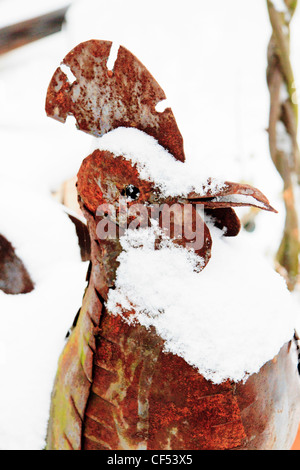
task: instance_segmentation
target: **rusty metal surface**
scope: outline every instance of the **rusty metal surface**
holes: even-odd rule
[[[278,356],[264,366],[259,373],[251,376],[245,384],[226,382],[216,386],[203,378],[197,371],[178,356],[163,352],[163,342],[154,330],[150,331],[139,325],[129,326],[121,318],[110,315],[103,307],[108,292],[105,270],[99,268],[98,258],[103,260],[104,247],[94,242],[92,246],[92,270],[79,321],[62,355],[53,394],[48,440],[48,449],[124,450],[133,449],[165,450],[172,449],[188,450],[263,449],[288,449],[294,439],[300,415],[300,383],[297,368],[297,351],[288,344],[283,347]],[[96,226],[90,215],[89,224],[93,234]]]
[[[227,208],[211,208],[205,207],[205,214],[210,217],[214,218],[214,225],[220,229],[225,231],[224,235],[227,237],[234,237],[238,235],[240,231],[241,227],[241,223],[238,217],[235,212],[231,207]]]
[[[75,116],[79,129],[96,136],[100,136],[116,127],[135,127],[156,138],[159,143],[173,154],[176,159],[184,162],[183,140],[178,128],[172,111],[168,107],[163,113],[155,110],[156,105],[166,97],[162,89],[144,66],[125,47],[120,47],[113,71],[108,71],[107,64],[112,43],[108,41],[100,41],[92,40],[76,46],[63,60],[63,64],[68,66],[77,80],[71,84],[62,70],[58,67],[51,81],[48,91],[46,103],[46,111],[49,116],[64,122],[70,113]]]
[[[110,152],[95,150],[91,155],[84,160],[78,174],[77,187],[79,196],[86,209],[95,215],[99,205],[104,204],[110,204],[114,206],[117,211],[123,190],[130,184],[138,188],[140,193],[137,201],[128,202],[128,207],[137,202],[143,204],[147,202],[153,203],[159,202],[159,198],[154,189],[154,183],[141,180],[136,166],[134,166],[127,160],[120,156],[116,156]],[[109,198],[106,196],[109,192]]]
[[[102,306],[92,285],[90,285],[85,295],[79,318],[76,327],[73,331],[66,345],[58,365],[58,370],[52,394],[50,417],[48,428],[47,449],[73,450],[77,450],[81,449],[81,444],[82,426],[85,416],[85,410],[90,391],[91,384],[93,379],[93,357],[95,349],[95,341],[96,327],[99,323],[102,310]]]
[[[241,411],[241,415],[246,433],[248,438],[247,450],[263,449],[284,450],[290,450],[293,443],[297,432],[300,416],[299,401],[300,397],[299,393],[299,374],[297,368],[298,353],[295,346],[295,339],[284,346],[276,357],[271,361],[264,365],[260,372],[249,377],[245,384],[238,384],[236,388],[237,399]]]
[[[128,326],[121,318],[110,315],[103,306],[108,294],[107,272],[104,263],[106,246],[95,241],[96,223],[92,215],[86,212],[92,240],[92,269],[79,320],[61,356],[55,385],[53,390],[51,414],[48,433],[48,449],[122,450],[135,449],[164,450],[173,449],[177,450],[274,449],[288,449],[294,439],[300,415],[300,382],[297,367],[297,351],[288,344],[284,346],[276,358],[266,364],[259,373],[250,376],[246,383],[232,383],[228,381],[219,385],[215,385],[203,377],[180,357],[163,351],[163,342],[154,330],[147,330],[140,325]]]
[[[81,256],[82,261],[86,261],[90,260],[91,252],[91,245],[90,236],[86,224],[75,214],[70,211],[65,207],[65,212],[68,217],[73,224],[75,228],[76,233],[80,250]]]
[[[30,292],[34,289],[34,285],[26,268],[20,258],[16,254],[12,245],[5,237],[0,234],[0,289],[7,294],[25,294]]]
[[[180,211],[180,205],[189,204],[194,206],[194,220],[190,228],[186,226],[184,231],[187,236],[173,242],[177,244],[184,246],[192,239],[188,237],[188,232],[195,233],[195,219],[198,218],[198,228],[204,232],[203,246],[196,252],[202,259],[202,270],[210,260],[212,242],[209,229],[196,210],[196,205],[201,204],[205,210],[205,214],[215,219],[215,225],[221,229],[225,229],[225,236],[236,236],[240,230],[240,221],[231,206],[240,206],[253,205],[268,211],[275,211],[270,205],[266,197],[258,190],[248,185],[226,182],[223,189],[218,191],[212,198],[209,188],[206,194],[200,196],[195,192],[189,194],[186,199],[182,197],[176,198],[166,198],[161,195],[153,182],[141,180],[136,166],[121,156],[115,156],[112,152],[96,150],[84,160],[78,176],[77,188],[80,200],[86,210],[95,215],[98,207],[103,204],[107,205],[106,215],[111,222],[118,224],[118,234],[121,235],[122,229],[127,228],[133,220],[129,216],[124,223],[120,211],[120,200],[125,188],[131,185],[139,189],[138,198],[127,203],[127,210],[137,202],[144,205],[149,212],[147,223],[151,225],[150,219],[153,215],[152,208],[159,206],[160,214],[158,218],[162,229],[161,216],[164,205],[172,206],[171,230],[176,224],[174,210]],[[245,201],[240,203],[230,198],[237,195],[245,197]],[[182,212],[178,218],[182,222]]]
[[[240,229],[240,223],[232,207],[243,205],[255,205],[269,211],[275,211],[261,192],[247,185],[226,182],[218,193],[213,194],[208,190],[203,196],[193,192],[186,198],[164,198],[155,187],[154,182],[141,180],[136,167],[120,156],[97,150],[84,160],[78,175],[78,192],[80,206],[86,218],[91,241],[91,268],[88,287],[78,321],[61,356],[53,392],[47,443],[47,449],[156,449],[265,449],[288,448],[294,437],[300,414],[300,382],[297,367],[297,351],[290,344],[283,347],[278,356],[264,366],[259,373],[251,376],[245,384],[227,382],[217,385],[206,380],[180,357],[163,352],[163,340],[152,330],[147,330],[140,325],[129,326],[119,317],[111,316],[105,307],[109,289],[114,288],[119,255],[122,249],[119,239],[98,240],[97,229],[99,220],[105,220],[117,229],[120,237],[126,228],[123,211],[118,209],[120,196],[124,195],[129,185],[137,188],[136,195],[138,202],[147,208],[146,219],[152,205],[168,206],[177,202],[179,213],[183,204],[191,204],[194,214],[188,231],[193,232],[195,220],[200,220],[200,229],[204,234],[204,244],[198,255],[204,258],[203,270],[211,255],[211,237],[207,226],[196,212],[196,204],[202,204],[209,216],[213,217],[218,227],[227,229],[227,236],[236,236]],[[57,69],[49,87],[46,104],[47,114],[64,122],[68,114],[74,114],[80,129],[98,136],[120,125],[137,127],[153,136],[179,160],[184,160],[182,140],[170,110],[157,116],[153,106],[165,96],[147,70],[125,49],[121,47],[113,72],[109,74],[106,65],[111,43],[103,41],[90,41],[77,46],[63,61],[69,66],[77,79],[71,84],[61,69]],[[174,230],[179,220],[177,211],[172,214],[171,225]],[[110,204],[105,214],[96,212],[99,204]],[[186,246],[187,240],[174,238],[173,242]],[[242,201],[237,203],[236,196],[243,196]]]
[[[153,330],[147,330],[139,325],[129,326],[119,317],[112,316],[103,308],[95,340],[96,347],[93,359],[93,376],[82,429],[82,449],[91,450],[120,449],[179,450],[272,449],[289,449],[295,436],[300,416],[300,382],[297,366],[298,351],[291,344],[284,345],[277,357],[267,363],[258,373],[251,376],[245,384],[241,382],[237,384],[228,381],[217,386],[208,381],[177,355],[163,353],[163,342]],[[104,254],[107,249],[105,244],[94,243],[92,251],[93,266],[90,281],[103,305],[108,293]],[[96,234],[96,222],[91,213],[85,212],[93,240]]]
[[[194,191],[189,194],[187,199],[192,202],[197,202],[202,203],[207,207],[213,209],[231,207],[251,206],[276,213],[277,211],[270,205],[269,201],[261,191],[247,184],[229,182],[225,182],[224,187],[220,190],[213,192],[213,195],[209,189],[206,194],[201,196]],[[244,201],[235,199],[235,196],[241,196],[247,199]]]
[[[120,200],[124,190],[129,184],[139,189],[139,194],[138,199],[127,202],[127,210],[137,202],[146,206],[148,215],[146,220],[140,222],[146,222],[147,227],[151,225],[151,217],[153,217],[155,208],[159,206],[159,213],[155,215],[159,223],[160,227],[164,229],[161,215],[165,205],[173,205],[173,210],[171,214],[170,228],[172,233],[177,232],[175,231],[176,221],[176,210],[180,212],[179,220],[182,220],[182,204],[177,203],[176,198],[168,202],[159,193],[155,188],[153,183],[146,181],[140,179],[137,168],[121,156],[117,157],[109,152],[96,150],[93,154],[85,159],[78,175],[77,187],[80,201],[84,209],[92,214],[96,214],[99,204],[108,204],[106,214],[113,225],[116,222],[118,235],[121,236],[124,230],[134,219],[134,217],[126,217],[126,221],[123,221],[123,215],[120,209]],[[210,258],[212,241],[208,227],[197,212],[193,207],[193,217],[191,227],[185,227],[185,235],[179,240],[173,239],[173,242],[178,245],[184,246],[193,238],[189,238],[189,232],[195,233],[195,227],[196,219],[198,219],[198,227],[202,230],[204,235],[203,246],[195,252],[200,256],[203,268],[208,262]],[[114,208],[114,214],[110,213],[110,208]],[[234,216],[230,213],[231,218],[235,220]],[[107,194],[111,195],[108,201]],[[172,204],[176,202],[176,206]]]

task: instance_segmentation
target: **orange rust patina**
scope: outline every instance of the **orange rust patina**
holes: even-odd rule
[[[55,72],[48,90],[46,106],[46,111],[48,115],[65,123],[68,114],[73,114],[80,129],[96,136],[100,136],[116,127],[134,127],[143,131],[156,138],[160,144],[166,148],[180,160],[184,161],[183,139],[179,131],[174,117],[170,107],[162,113],[158,112],[155,108],[158,103],[166,98],[164,92],[145,67],[124,47],[120,47],[117,59],[114,65],[113,72],[108,70],[107,65],[112,43],[108,41],[99,41],[93,40],[81,44],[74,48],[64,59],[63,64],[69,67],[76,79],[72,85],[63,71],[59,67]]]
[[[180,197],[169,199],[162,196],[151,181],[141,181],[136,166],[120,156],[97,150],[85,159],[78,175],[78,190],[80,206],[87,220],[91,241],[91,265],[88,275],[88,284],[78,321],[70,336],[60,359],[53,391],[47,442],[47,449],[85,449],[96,450],[145,449],[156,450],[175,449],[179,450],[206,449],[214,450],[237,449],[289,449],[296,434],[300,411],[300,384],[297,366],[297,351],[293,341],[283,346],[277,357],[263,366],[259,373],[250,376],[245,383],[226,382],[216,385],[207,380],[178,356],[163,352],[164,342],[153,329],[148,330],[138,324],[129,326],[118,316],[112,316],[104,306],[110,289],[114,287],[118,258],[122,250],[119,240],[99,240],[97,236],[97,223],[105,217],[96,213],[99,204],[108,203],[117,208],[117,201],[129,184],[139,189],[138,201],[148,207],[157,202],[162,207],[178,202],[179,206],[188,202],[193,206],[196,218],[196,204],[203,204],[206,213],[213,217],[218,227],[227,229],[227,236],[236,236],[240,229],[240,223],[232,207],[239,205],[256,205],[266,210],[273,210],[265,196],[253,187],[227,182],[218,193],[201,195],[193,192],[184,199]],[[64,60],[76,77],[72,84],[58,68],[49,86],[46,107],[48,115],[65,122],[68,113],[75,116],[79,128],[94,135],[100,136],[118,126],[135,127],[152,135],[180,161],[184,160],[182,140],[171,110],[156,114],[155,105],[166,97],[153,78],[141,63],[125,49],[121,47],[113,71],[109,73],[106,65],[112,43],[102,41],[89,41],[76,47]],[[211,240],[209,231],[202,220],[204,227],[204,246],[198,253],[204,269],[210,258]],[[116,214],[108,213],[106,217],[110,224],[114,224],[120,236],[124,229],[122,216],[116,209]],[[248,202],[236,202],[234,195],[249,196]],[[177,214],[173,213],[172,226],[177,224]],[[185,245],[185,239],[172,241]]]

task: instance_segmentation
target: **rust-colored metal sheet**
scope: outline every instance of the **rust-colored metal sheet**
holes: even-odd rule
[[[86,261],[90,260],[91,244],[89,233],[86,225],[85,221],[80,218],[77,214],[71,211],[64,205],[64,210],[69,219],[73,224],[75,229],[78,241],[78,244],[80,248],[81,257],[82,261]]]
[[[297,352],[292,343],[284,345],[278,355],[244,383],[227,382],[217,385],[208,381],[180,357],[163,351],[164,343],[153,329],[148,330],[138,324],[128,325],[118,316],[112,316],[105,307],[109,289],[114,288],[119,255],[122,249],[119,239],[126,227],[124,212],[119,206],[120,196],[127,197],[128,208],[137,202],[147,209],[142,220],[149,222],[152,207],[157,205],[161,208],[177,205],[171,216],[171,227],[174,234],[180,222],[180,211],[188,203],[192,208],[192,216],[187,234],[195,233],[196,221],[204,235],[203,247],[196,252],[204,260],[202,270],[210,259],[211,237],[207,226],[196,210],[198,204],[202,204],[207,214],[214,218],[216,226],[227,229],[227,236],[235,236],[239,232],[240,224],[232,206],[254,205],[266,210],[274,211],[266,197],[259,191],[247,185],[226,182],[217,194],[208,190],[203,196],[193,192],[186,198],[165,198],[156,187],[154,182],[141,180],[136,166],[121,156],[97,150],[84,160],[78,175],[78,192],[81,209],[86,217],[91,243],[91,268],[89,282],[78,321],[70,336],[60,360],[53,392],[47,442],[47,449],[129,450],[133,449],[169,450],[216,449],[285,449],[292,445],[300,415],[300,381],[297,366]],[[46,106],[48,115],[64,122],[68,114],[74,114],[80,129],[98,136],[118,126],[136,127],[152,135],[180,161],[184,160],[182,140],[170,110],[160,114],[156,113],[155,106],[165,95],[143,65],[124,48],[120,48],[118,57],[112,72],[106,68],[111,43],[103,41],[90,41],[76,47],[64,60],[76,77],[71,84],[60,67],[55,73],[49,87]],[[98,224],[104,221],[117,230],[118,237],[99,239]],[[189,236],[180,240],[170,235],[172,242],[187,246]],[[160,228],[166,228],[163,219],[159,216]],[[106,210],[98,211],[101,204],[107,205]]]
[[[108,70],[107,63],[110,53],[112,42],[91,40],[77,46],[63,59],[63,64],[69,67],[75,78],[74,82],[70,83],[65,73],[58,67],[49,85],[46,102],[46,111],[48,115],[64,123],[68,115],[72,114],[76,119],[79,129],[96,136],[101,136],[107,132],[118,127],[134,127],[156,138],[158,142],[180,161],[184,161],[183,140],[178,128],[173,114],[170,108],[162,112],[155,111],[156,105],[166,99],[164,92],[148,71],[135,56],[123,47],[119,47],[119,52],[112,71]]]
[[[227,208],[209,208],[206,206],[205,210],[205,214],[210,217],[214,218],[214,225],[221,230],[225,231],[224,235],[227,237],[234,237],[238,235],[240,231],[241,227],[241,223],[238,217],[235,212],[231,207]]]
[[[206,194],[201,196],[194,191],[188,195],[188,200],[192,202],[197,202],[202,203],[207,207],[213,209],[231,207],[251,206],[276,213],[277,211],[270,205],[269,201],[261,191],[247,184],[229,182],[225,182],[222,189],[213,192],[213,194],[209,188]]]
[[[92,271],[80,318],[62,355],[53,394],[48,439],[48,449],[116,450],[142,449],[161,450],[289,449],[292,444],[299,420],[300,385],[297,367],[297,352],[291,343],[285,345],[276,358],[266,364],[258,373],[250,377],[246,383],[233,383],[229,381],[218,385],[206,380],[180,357],[163,351],[163,340],[152,330],[148,330],[140,325],[128,325],[118,316],[111,316],[104,306],[106,295],[103,287],[106,283],[104,270],[100,271],[96,259],[103,259],[103,246],[93,243],[92,248]],[[88,343],[91,355],[84,352]]]
[[[203,205],[206,214],[214,219],[217,227],[226,230],[225,236],[234,236],[238,234],[240,229],[240,222],[231,206],[237,206],[254,205],[268,211],[274,211],[266,197],[258,190],[248,185],[226,182],[222,190],[220,190],[212,197],[209,188],[206,194],[200,196],[195,192],[190,193],[186,199],[182,197],[165,199],[155,187],[154,182],[141,180],[136,166],[121,156],[117,156],[107,151],[95,150],[90,156],[85,159],[78,175],[77,189],[82,202],[87,210],[95,214],[99,205],[107,204],[107,215],[112,219],[111,206],[118,219],[118,224],[122,225],[120,218],[120,199],[124,193],[124,189],[130,185],[138,189],[138,198],[126,203],[128,209],[137,202],[146,206],[149,212],[149,221],[153,214],[149,211],[159,207],[160,214],[166,204],[173,207],[172,217],[174,217],[174,207],[179,205],[178,198],[181,205],[188,204],[196,206],[198,204]],[[205,261],[203,267],[208,263],[212,244],[207,225],[199,225],[204,232],[203,245],[197,252]],[[233,196],[241,196],[245,199],[238,203]],[[187,240],[183,237],[179,243],[183,246]],[[191,227],[191,232],[195,234],[195,227]],[[195,209],[195,218],[200,218]],[[132,222],[129,217],[127,223]]]
[[[236,387],[236,394],[246,435],[248,439],[245,447],[249,450],[265,449],[284,450],[290,450],[294,441],[296,435],[299,422],[299,374],[297,369],[298,355],[295,345],[296,339],[285,345],[274,359],[263,366],[259,373],[250,376],[245,384],[239,383]]]
[[[133,449],[168,450],[282,449],[289,449],[295,436],[300,414],[300,382],[296,363],[298,353],[291,343],[284,346],[276,358],[266,364],[259,373],[250,377],[246,383],[233,383],[229,381],[217,386],[206,380],[180,357],[163,352],[163,340],[152,330],[148,330],[138,324],[129,326],[118,316],[111,316],[105,308],[109,282],[113,282],[111,262],[116,259],[118,251],[104,241],[98,244],[96,234],[97,223],[93,215],[82,206],[88,223],[92,241],[92,268],[88,288],[78,322],[61,357],[53,394],[48,437],[48,449],[123,450]],[[88,344],[88,354],[84,351]]]
[[[34,284],[26,268],[20,258],[16,255],[15,250],[12,245],[4,236],[0,234],[0,289],[7,294],[25,294],[31,292],[34,288]]]
[[[58,365],[58,372],[56,377],[52,395],[47,445],[48,449],[71,450],[79,450],[82,446],[82,428],[85,417],[85,409],[90,393],[90,389],[93,379],[93,357],[96,349],[95,344],[95,337],[102,310],[102,305],[92,285],[90,285],[86,292],[78,321],[75,329],[72,331]]]
[[[137,202],[141,204],[148,202],[159,202],[159,199],[154,189],[154,183],[147,181],[141,180],[137,168],[121,156],[116,156],[110,152],[105,151],[95,150],[91,155],[84,160],[78,174],[77,184],[77,188],[79,196],[86,209],[96,215],[97,208],[103,204],[110,204],[117,210],[119,206],[119,202],[124,190],[129,184],[139,189],[139,195],[138,199],[131,202],[127,202],[128,207]],[[111,195],[107,197],[108,192]]]

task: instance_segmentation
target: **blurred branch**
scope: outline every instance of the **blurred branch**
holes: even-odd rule
[[[61,31],[63,23],[64,22],[66,13],[69,7],[69,5],[63,8],[38,17],[8,26],[0,29],[0,54],[2,54],[52,34]]]
[[[300,250],[298,218],[295,199],[295,191],[300,178],[300,155],[297,141],[298,119],[298,109],[294,76],[290,60],[290,24],[297,6],[297,0],[284,0],[286,11],[277,11],[271,0],[266,0],[272,29],[272,35],[268,50],[268,60],[267,79],[270,95],[269,141],[271,157],[284,182],[284,199],[286,210],[286,218],[283,238],[277,254],[278,271],[285,276],[289,289],[294,290],[299,272],[299,254]]]

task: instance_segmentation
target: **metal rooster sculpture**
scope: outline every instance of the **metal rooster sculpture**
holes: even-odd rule
[[[200,217],[195,207],[201,203],[219,228],[226,229],[226,236],[237,236],[241,225],[232,206],[254,205],[273,212],[268,201],[261,192],[247,185],[226,182],[220,190],[203,193],[192,191],[185,197],[166,197],[155,187],[154,182],[142,180],[136,165],[120,156],[107,151],[96,150],[85,159],[78,174],[78,198],[87,222],[91,240],[91,260],[87,287],[78,319],[61,356],[53,392],[47,442],[47,449],[91,450],[124,449],[261,449],[281,447],[289,448],[293,441],[299,413],[300,387],[291,343],[285,345],[276,358],[263,366],[259,373],[249,377],[246,383],[227,381],[217,386],[203,377],[181,357],[163,351],[164,342],[154,331],[137,324],[129,325],[119,316],[110,315],[105,306],[109,291],[114,288],[119,253],[122,249],[119,239],[98,240],[97,224],[104,216],[123,233],[122,217],[117,208],[120,196],[129,196],[129,206],[137,200],[148,208],[153,205],[190,204],[193,208],[193,221]],[[112,43],[104,41],[92,40],[79,45],[68,54],[62,63],[73,72],[74,80],[72,84],[61,68],[57,69],[49,86],[46,103],[47,114],[63,123],[70,114],[75,116],[79,129],[98,137],[118,127],[133,127],[152,136],[180,162],[184,162],[183,141],[172,112],[169,108],[159,114],[154,107],[165,98],[164,92],[142,64],[126,48],[120,47],[113,70],[108,70],[107,65]],[[196,251],[202,261],[201,270],[210,260],[212,243],[209,229],[201,218],[204,239],[202,248]],[[109,214],[97,214],[98,205],[108,203],[116,207],[117,218]],[[290,429],[283,441],[277,443],[277,432],[283,424]],[[187,240],[183,238],[173,242],[185,246]],[[173,229],[177,224],[176,213],[172,218]],[[243,195],[242,202],[237,202],[236,195]]]

